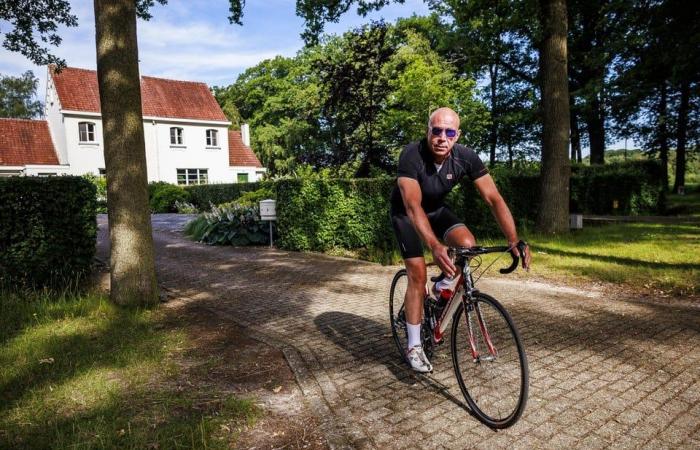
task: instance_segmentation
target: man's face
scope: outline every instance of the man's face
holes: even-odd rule
[[[457,115],[448,111],[437,113],[432,119],[427,134],[429,147],[437,163],[441,163],[449,154],[452,148],[459,138],[459,119]],[[453,134],[452,137],[447,136]]]

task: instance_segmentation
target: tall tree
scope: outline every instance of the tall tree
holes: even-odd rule
[[[536,225],[538,231],[545,233],[563,233],[568,231],[569,223],[569,191],[570,165],[568,157],[569,119],[569,99],[567,69],[567,16],[565,0],[540,0],[540,18],[542,37],[540,48],[540,73],[542,89],[543,127],[542,163],[540,181],[540,207],[537,214]]]
[[[119,304],[155,303],[158,299],[158,288],[155,271],[154,254],[148,199],[144,132],[143,127],[136,27],[136,8],[133,0],[94,0],[97,58],[97,70],[104,135],[104,153],[107,175],[107,191],[110,240],[112,244],[110,250],[111,282],[110,299]]]
[[[17,77],[0,75],[0,117],[30,119],[41,115],[42,111],[42,105],[40,101],[36,100],[36,93],[38,82],[32,71],[28,71]]]

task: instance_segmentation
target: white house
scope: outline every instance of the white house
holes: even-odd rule
[[[142,105],[148,180],[184,184],[222,183],[258,181],[266,171],[250,148],[248,127],[244,124],[240,132],[227,130],[230,124],[205,83],[172,80],[143,76],[141,80]],[[58,73],[49,65],[45,110],[46,121],[7,121],[0,125],[0,175],[16,174],[33,175],[66,174],[105,174],[104,145],[97,76],[95,71],[75,68],[65,68]],[[36,142],[18,137],[27,134],[30,129],[44,134],[36,141],[41,143],[42,158],[34,157]],[[54,157],[47,158],[46,129],[50,135]]]

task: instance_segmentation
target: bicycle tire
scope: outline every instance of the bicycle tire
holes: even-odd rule
[[[395,275],[392,281],[389,300],[389,310],[392,335],[398,351],[404,362],[408,362],[405,350],[407,347],[408,340],[405,315],[404,301],[408,280],[406,269],[401,269]]]
[[[477,293],[470,307],[471,311],[465,311],[465,302],[461,303],[454,314],[451,333],[451,347],[453,366],[460,389],[472,411],[480,421],[493,428],[500,429],[512,426],[521,416],[527,403],[529,379],[529,372],[527,360],[520,336],[508,312],[497,300],[483,293]],[[490,341],[496,349],[496,356],[489,352],[483,331],[477,322],[479,312],[483,318]],[[483,358],[474,359],[469,340],[469,331],[471,327],[478,352]]]

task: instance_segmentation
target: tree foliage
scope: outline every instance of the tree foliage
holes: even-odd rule
[[[488,110],[476,97],[476,81],[458,73],[453,65],[432,48],[436,41],[417,31],[417,24],[427,25],[430,21],[417,19],[411,24],[404,22],[398,27],[376,22],[341,35],[325,37],[319,45],[304,48],[293,58],[278,57],[261,63],[243,73],[232,86],[214,89],[220,105],[234,104],[241,115],[241,120],[250,122],[253,148],[273,176],[297,172],[302,164],[318,168],[333,168],[337,174],[365,177],[371,174],[392,172],[399,151],[408,142],[422,137],[425,132],[430,111],[440,106],[451,106],[462,116],[462,130],[467,143],[478,143],[488,124]]]
[[[42,111],[42,105],[40,101],[36,100],[36,95],[38,80],[34,75],[32,71],[28,71],[17,77],[0,75],[0,117],[30,119],[39,116]]]

